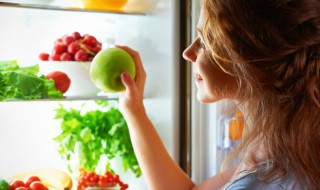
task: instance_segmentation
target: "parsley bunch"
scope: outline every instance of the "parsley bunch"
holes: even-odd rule
[[[66,108],[61,105],[56,111],[55,119],[61,119],[61,134],[55,137],[54,141],[58,143],[58,151],[66,163],[70,172],[77,172],[81,167],[87,171],[96,171],[96,169],[103,156],[107,157],[108,161],[105,166],[105,170],[114,170],[109,162],[114,158],[118,157],[122,158],[122,162],[125,172],[129,169],[138,177],[141,176],[141,171],[132,146],[127,125],[121,113],[116,107],[112,106],[106,101],[96,101],[97,106],[102,109],[91,110],[84,113],[80,110],[72,108]],[[77,168],[73,167],[72,161],[77,160]]]

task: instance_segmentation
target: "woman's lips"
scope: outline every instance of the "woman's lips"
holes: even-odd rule
[[[200,75],[196,73],[195,72],[194,77],[196,81],[199,81],[203,80],[201,76],[202,75]]]

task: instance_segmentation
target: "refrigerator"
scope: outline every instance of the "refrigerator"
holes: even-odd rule
[[[89,34],[94,36],[102,43],[103,49],[115,44],[128,46],[140,52],[147,74],[148,72],[144,97],[144,101],[147,112],[158,131],[170,155],[179,163],[179,98],[180,94],[179,89],[179,63],[181,59],[180,42],[180,2],[168,0],[139,0],[127,1],[132,4],[132,8],[123,13],[104,11],[88,11],[69,9],[67,1],[56,0],[46,5],[15,1],[0,1],[0,22],[1,28],[0,43],[0,60],[18,60],[19,66],[28,66],[40,63],[38,56],[41,52],[50,52],[54,41],[61,36],[77,31],[82,34]],[[108,94],[104,96],[86,96],[85,94],[80,97],[75,93],[73,97],[61,101],[39,100],[26,101],[20,100],[10,100],[0,102],[0,148],[1,152],[0,161],[0,174],[1,178],[7,178],[20,172],[27,171],[37,168],[53,168],[67,171],[52,139],[60,133],[60,121],[54,119],[55,111],[60,104],[77,107],[81,110],[81,105],[97,99],[117,99],[117,94]],[[129,189],[147,189],[143,177],[137,178],[132,174],[119,169],[118,173],[123,181],[129,184]]]
[[[130,0],[133,6],[126,11],[121,13],[109,11],[73,9],[69,8],[69,1],[54,0],[47,4],[34,4],[21,1],[0,1],[0,19],[1,28],[0,33],[0,60],[17,60],[20,66],[29,66],[39,63],[38,53],[50,50],[54,40],[64,35],[77,31],[83,34],[87,33],[93,35],[102,43],[104,49],[114,44],[130,46],[139,52],[147,74],[144,101],[148,115],[153,123],[170,155],[197,184],[220,171],[219,166],[228,152],[232,151],[235,143],[226,136],[225,122],[234,114],[234,104],[228,100],[206,105],[198,103],[196,99],[196,89],[192,76],[192,64],[182,59],[182,52],[192,41],[196,36],[196,25],[200,10],[199,0]],[[96,100],[106,99],[117,100],[117,94],[105,94],[101,96],[83,95],[79,97],[75,93],[73,97],[61,101],[43,100],[34,100],[30,101],[12,100],[0,102],[0,177],[5,178],[20,172],[38,168],[54,168],[66,171],[66,168],[57,151],[56,146],[52,139],[60,132],[60,121],[55,119],[55,110],[59,105],[72,106],[82,109],[80,105]],[[120,166],[118,172],[123,180],[129,184],[129,189],[147,190],[143,177],[137,178],[129,172],[123,172]]]

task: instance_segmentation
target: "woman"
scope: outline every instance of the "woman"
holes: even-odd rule
[[[169,156],[153,126],[146,114],[143,104],[143,94],[146,75],[138,53],[127,47],[122,47],[134,57],[138,74],[134,80],[129,77],[127,73],[122,73],[122,80],[127,90],[120,95],[120,108],[128,124],[134,148],[148,186],[150,190],[225,189],[320,189],[320,163],[318,159],[320,155],[320,9],[320,0],[202,0],[202,11],[198,25],[198,36],[195,40],[185,51],[183,55],[187,60],[193,62],[196,77],[197,97],[200,102],[209,103],[227,98],[234,99],[246,118],[247,125],[240,145],[237,151],[242,161],[236,167],[228,169],[217,175],[210,178],[199,185],[195,185],[190,179]]]

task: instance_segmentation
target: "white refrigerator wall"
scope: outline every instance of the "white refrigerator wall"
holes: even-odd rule
[[[21,66],[38,64],[38,54],[42,52],[50,52],[53,45],[54,40],[66,34],[78,31],[82,34],[87,33],[94,36],[103,43],[104,49],[111,44],[127,45],[140,52],[147,74],[147,78],[145,94],[145,103],[148,114],[153,122],[171,156],[178,162],[179,151],[178,146],[179,139],[178,130],[179,122],[178,95],[179,74],[178,70],[179,58],[179,5],[177,1],[165,0],[160,0],[152,14],[142,15],[125,15],[102,13],[46,10],[0,7],[0,18],[6,18],[0,20],[0,60],[16,59]],[[36,168],[48,168],[66,169],[55,148],[52,138],[59,133],[59,121],[53,119],[55,113],[54,110],[60,102],[41,101],[39,102],[0,102],[0,177],[8,177],[19,172]],[[123,174],[129,185],[130,189],[146,189],[143,179],[132,179],[132,175]]]

